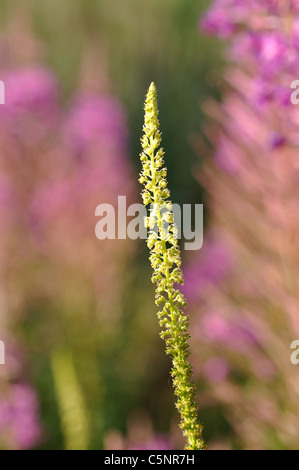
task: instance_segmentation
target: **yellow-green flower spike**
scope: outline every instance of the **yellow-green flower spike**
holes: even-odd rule
[[[188,333],[189,319],[182,309],[186,306],[186,300],[180,291],[175,288],[175,284],[183,284],[180,250],[178,244],[172,211],[172,205],[166,179],[167,171],[164,165],[164,153],[161,144],[161,133],[159,129],[157,94],[155,84],[151,83],[145,102],[145,119],[143,129],[144,134],[141,140],[143,150],[140,156],[143,168],[139,181],[145,186],[142,195],[144,204],[151,206],[150,214],[146,221],[149,232],[147,243],[150,250],[150,259],[153,270],[152,282],[156,285],[156,303],[162,309],[158,313],[159,322],[162,329],[161,336],[166,342],[166,353],[172,357],[172,368],[171,372],[175,394],[177,398],[176,406],[180,414],[181,421],[180,426],[187,441],[186,450],[200,450],[205,447],[202,437],[202,426],[198,420],[198,410],[195,398],[196,391],[195,386],[191,380],[192,368],[188,359],[190,355],[188,341],[189,337]]]

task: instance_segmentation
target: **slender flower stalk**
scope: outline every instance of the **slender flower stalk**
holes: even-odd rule
[[[159,129],[157,98],[156,86],[152,83],[148,91],[145,104],[145,120],[143,129],[144,134],[141,140],[143,151],[140,156],[143,168],[139,181],[145,186],[142,195],[145,206],[150,205],[150,214],[145,223],[149,229],[149,234],[147,243],[151,253],[150,259],[153,270],[152,282],[156,285],[156,304],[163,306],[158,315],[160,325],[163,330],[160,334],[166,343],[166,353],[172,357],[172,369],[171,373],[177,401],[176,406],[180,414],[181,420],[180,425],[187,440],[186,450],[199,450],[204,448],[202,436],[202,426],[198,420],[198,410],[195,398],[195,385],[191,382],[192,368],[188,359],[190,355],[188,341],[189,337],[188,333],[189,319],[182,309],[186,304],[186,300],[180,291],[175,288],[175,284],[183,284],[183,278],[181,268],[181,259],[172,212],[172,205],[166,179],[167,170],[164,166],[164,150],[160,148],[161,140],[161,133]]]

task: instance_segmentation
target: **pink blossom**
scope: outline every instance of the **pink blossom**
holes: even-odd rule
[[[211,382],[220,382],[224,380],[228,377],[229,373],[229,366],[227,361],[221,358],[217,357],[213,357],[206,362],[204,366],[204,376]]]
[[[211,143],[215,148],[214,159],[208,160],[198,172],[207,192],[210,213],[209,230],[220,235],[220,240],[225,240],[228,253],[232,254],[230,267],[214,284],[203,283],[201,276],[196,277],[196,272],[201,273],[202,259],[214,265],[214,250],[204,243],[201,256],[189,266],[193,277],[192,292],[198,287],[198,296],[192,298],[190,319],[193,332],[192,354],[193,362],[205,358],[204,376],[211,383],[214,374],[218,375],[215,354],[227,363],[230,374],[225,375],[225,369],[221,363],[218,368],[225,378],[207,392],[214,404],[223,407],[237,437],[236,441],[246,448],[272,449],[278,447],[292,449],[297,447],[298,427],[298,384],[290,360],[290,342],[299,335],[298,294],[299,239],[298,235],[299,219],[298,203],[299,195],[298,133],[299,117],[298,106],[291,104],[291,82],[296,79],[299,64],[298,45],[298,1],[262,1],[242,2],[214,0],[208,14],[222,7],[221,18],[228,18],[233,29],[228,39],[227,59],[231,62],[224,75],[229,85],[220,104],[210,104],[211,115],[216,117],[219,133],[209,133]],[[240,3],[246,4],[247,14],[242,17],[237,14]],[[220,36],[223,23],[219,23],[213,34]],[[191,282],[187,269],[187,283]]]
[[[32,388],[27,385],[21,384],[12,386],[8,396],[0,395],[0,430],[2,435],[10,436],[9,441],[7,444],[9,447],[26,450],[36,446],[41,436],[41,430],[39,422],[38,409],[38,404],[36,395]]]
[[[16,69],[3,74],[3,80],[5,84],[5,92],[6,102],[5,107],[1,109],[1,114],[10,118],[16,118],[22,113],[26,112],[38,117],[42,117],[49,119],[57,109],[58,95],[58,86],[55,78],[48,69],[39,67]]]

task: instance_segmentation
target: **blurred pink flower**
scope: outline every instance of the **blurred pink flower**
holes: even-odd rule
[[[32,388],[27,385],[21,384],[16,385],[12,385],[8,396],[0,396],[0,426],[1,436],[0,440],[4,439],[5,442],[8,437],[7,446],[16,449],[29,449],[37,445],[41,437],[41,430],[39,422],[38,404],[36,395]]]
[[[237,319],[235,315],[234,320],[228,320],[223,316],[211,312],[203,316],[203,317],[198,328],[201,333],[200,334],[203,340],[214,342],[216,343],[221,342],[225,344],[236,351],[245,351],[249,346],[257,344],[257,336],[253,331],[252,327],[249,326],[247,320]]]
[[[225,242],[219,240],[212,234],[205,239],[203,249],[199,252],[198,256],[193,257],[191,262],[188,265],[185,271],[184,278],[184,284],[183,289],[184,293],[189,300],[193,301],[199,297],[201,292],[207,289],[211,286],[216,285],[223,280],[230,271],[233,264],[233,257],[227,248]]]
[[[69,111],[64,112],[59,99],[59,86],[53,73],[44,67],[33,66],[24,68],[17,67],[0,74],[6,86],[6,105],[0,108],[0,214],[2,222],[2,232],[0,242],[0,316],[1,336],[10,336],[11,330],[18,329],[22,319],[31,313],[37,297],[42,304],[44,325],[51,324],[53,317],[44,312],[58,313],[54,320],[56,333],[51,340],[45,325],[45,336],[40,341],[66,342],[64,328],[65,318],[72,310],[74,321],[73,342],[82,346],[82,338],[96,331],[100,338],[114,338],[115,324],[123,311],[121,307],[123,280],[135,245],[129,239],[118,242],[100,241],[95,237],[95,209],[101,203],[110,203],[116,207],[118,195],[126,195],[131,204],[136,186],[131,163],[128,156],[126,115],[120,103],[115,97],[85,93],[72,100]],[[5,395],[0,395],[0,447],[32,448],[36,446],[40,437],[37,400],[34,391],[26,385],[16,385],[24,376],[24,363],[17,364],[8,357],[7,374],[0,377]],[[81,349],[88,352],[90,361],[98,361],[98,348],[102,348],[101,341],[94,338]],[[101,328],[96,328],[96,321],[101,322]],[[47,354],[42,347],[41,354]]]
[[[298,40],[299,2],[269,1],[214,0],[203,22],[204,30],[222,38],[230,37],[226,57],[231,63],[224,75],[228,86],[221,104],[209,103],[206,108],[218,132],[207,133],[207,137],[215,148],[214,158],[207,159],[197,173],[199,181],[204,185],[209,203],[209,230],[221,247],[224,240],[229,262],[225,263],[213,246],[204,243],[200,254],[192,260],[186,271],[186,291],[191,292],[190,315],[193,363],[205,361],[203,375],[210,383],[217,374],[215,354],[227,363],[227,368],[233,373],[226,375],[224,364],[219,363],[219,374],[226,378],[209,384],[207,393],[215,406],[222,405],[235,431],[232,441],[248,449],[298,448],[298,400],[299,380],[290,364],[290,342],[299,335],[298,294],[299,239],[298,235],[299,219],[298,203],[299,195],[298,133],[299,119],[299,108],[291,103],[291,86],[299,67]],[[230,269],[220,269],[226,263]],[[213,274],[209,276],[208,262]]]
[[[104,146],[104,150],[111,149],[123,151],[126,147],[127,143],[127,132],[126,121],[124,111],[119,103],[116,99],[109,96],[102,96],[87,94],[76,98],[67,117],[65,124],[65,134],[67,142],[74,151],[80,154],[88,151],[91,145],[96,145],[97,147]],[[123,160],[123,155],[121,153],[114,156],[119,160]],[[98,158],[101,159],[101,154]]]
[[[5,107],[0,108],[1,112],[0,115],[2,118],[15,119],[24,113],[29,113],[37,118],[43,118],[47,120],[56,116],[58,100],[58,85],[55,77],[48,69],[36,66],[21,69],[19,68],[7,72],[2,75],[2,79],[5,84]]]
[[[205,363],[203,372],[206,379],[211,382],[220,382],[224,380],[228,377],[229,373],[229,366],[227,361],[221,358],[217,357],[212,357],[214,358],[211,358]]]

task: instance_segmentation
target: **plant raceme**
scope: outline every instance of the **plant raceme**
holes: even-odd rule
[[[198,410],[195,398],[195,386],[191,380],[192,368],[188,360],[189,356],[188,333],[189,318],[182,310],[186,305],[186,300],[179,290],[174,285],[183,283],[180,251],[176,235],[176,228],[173,220],[172,205],[166,179],[167,171],[164,165],[164,150],[160,148],[161,140],[161,133],[159,129],[157,97],[156,86],[152,83],[148,91],[145,104],[145,119],[143,128],[144,134],[141,140],[143,150],[140,156],[143,168],[139,181],[145,186],[142,194],[144,205],[152,207],[146,221],[146,225],[150,230],[147,243],[151,253],[150,259],[153,270],[152,282],[156,285],[156,304],[162,308],[158,313],[159,322],[162,329],[161,336],[166,342],[166,353],[172,357],[172,369],[171,373],[177,401],[176,406],[180,414],[181,421],[180,425],[187,440],[186,450],[200,450],[204,448],[204,443],[202,437],[202,426],[198,420]]]

